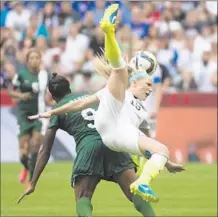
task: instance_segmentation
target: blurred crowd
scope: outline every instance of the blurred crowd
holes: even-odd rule
[[[70,80],[74,91],[94,91],[102,85],[105,81],[96,74],[92,61],[95,54],[103,54],[104,44],[104,35],[100,29],[98,24],[103,14],[105,7],[113,1],[107,2],[99,0],[95,1],[31,2],[5,2],[1,1],[0,39],[1,53],[1,69],[0,67],[1,89],[6,86],[7,80],[10,75],[17,72],[25,63],[26,54],[31,47],[35,47],[41,51],[42,55],[42,69],[51,72],[56,72],[65,76]],[[212,92],[217,91],[217,1],[192,2],[190,1],[180,2],[174,2],[164,1],[160,2],[126,1],[116,2],[120,4],[120,10],[118,16],[117,38],[125,58],[129,59],[139,50],[150,50],[155,54],[160,65],[161,73],[168,76],[168,89],[187,91],[193,90],[195,91]]]

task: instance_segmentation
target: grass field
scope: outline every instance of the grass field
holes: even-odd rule
[[[20,169],[20,164],[1,164],[1,216],[76,216],[74,197],[74,193],[69,184],[72,164],[68,162],[66,163],[53,163],[49,164],[43,174],[35,192],[31,195],[23,200],[21,204],[17,206],[16,201],[24,189],[23,185],[18,183],[18,173]],[[153,206],[156,212],[157,216],[217,216],[217,170],[216,165],[190,164],[186,166],[186,171],[180,174],[169,174],[165,171],[154,181],[153,188],[158,194],[160,198],[159,202]],[[116,184],[106,182],[102,182],[98,187],[93,198],[94,212],[94,216],[141,216],[134,209],[132,204],[126,200],[121,191]]]

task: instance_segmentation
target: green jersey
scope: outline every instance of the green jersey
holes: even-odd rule
[[[18,108],[19,112],[28,116],[34,114],[39,113],[39,74],[42,72],[38,73],[33,73],[28,70],[28,68],[23,68],[19,73],[17,77],[13,83],[14,83],[15,87],[19,89],[22,93],[29,92],[33,93],[32,94],[32,98],[28,100],[23,101],[21,100],[18,104]],[[44,77],[41,79],[48,79],[48,77]],[[46,84],[43,86],[47,85],[47,80],[46,82],[45,80]],[[44,97],[41,97],[41,99],[42,101]],[[46,94],[44,93],[40,93],[44,95]],[[45,88],[44,88],[45,90],[47,89]]]
[[[32,73],[26,68],[24,68],[19,72],[18,77],[15,86],[23,93],[27,92],[31,92],[32,94],[32,98],[28,100],[24,101],[20,101],[18,104],[18,108],[19,112],[31,114],[38,113],[38,91],[33,91],[33,85],[34,85],[36,89],[38,85],[38,73]]]
[[[102,139],[98,133],[95,128],[94,123],[94,117],[96,109],[97,108],[93,107],[77,112],[73,112],[65,114],[53,116],[51,117],[49,127],[47,128],[54,128],[61,129],[65,131],[69,134],[73,136],[77,145],[82,141],[86,140],[89,141],[98,139]],[[71,101],[80,99],[86,97],[86,95],[80,94],[70,94],[68,95],[67,95],[54,106],[54,108],[56,108],[61,106]]]

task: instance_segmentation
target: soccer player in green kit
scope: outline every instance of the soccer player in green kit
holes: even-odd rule
[[[44,140],[43,144],[40,149],[34,173],[29,187],[23,195],[19,198],[18,203],[26,196],[34,192],[37,182],[49,159],[57,129],[61,129],[67,132],[74,137],[77,146],[76,148],[77,156],[74,162],[73,172],[71,181],[71,185],[75,187],[76,208],[78,217],[91,217],[93,209],[91,202],[92,196],[97,185],[101,179],[117,182],[128,199],[133,202],[136,209],[144,216],[156,216],[150,204],[137,195],[132,195],[130,192],[129,185],[137,179],[135,172],[135,165],[128,153],[115,152],[109,149],[104,145],[100,136],[96,130],[94,124],[94,120],[95,108],[89,108],[79,112],[72,112],[67,114],[52,116]],[[68,102],[79,99],[86,96],[71,94],[70,86],[68,80],[62,76],[54,74],[49,83],[48,88],[53,98],[57,103],[55,107],[59,107]],[[180,172],[180,167],[173,166],[171,172]]]
[[[24,67],[13,77],[12,84],[14,88],[8,91],[9,95],[13,98],[18,100],[17,106],[18,116],[19,136],[18,134],[19,141],[20,161],[24,167],[20,174],[20,182],[24,184],[29,172],[29,180],[31,180],[35,165],[39,148],[41,143],[41,132],[42,124],[40,120],[29,121],[27,118],[30,114],[33,114],[39,111],[39,105],[38,101],[39,93],[39,76],[41,61],[41,55],[39,51],[35,49],[31,49],[27,55],[26,62],[26,66]]]

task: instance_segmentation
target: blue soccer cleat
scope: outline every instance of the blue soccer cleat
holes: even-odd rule
[[[130,189],[131,193],[139,195],[142,199],[147,201],[150,202],[158,202],[159,199],[157,195],[153,192],[150,186],[145,184],[139,184],[136,182],[135,182],[130,185]]]

